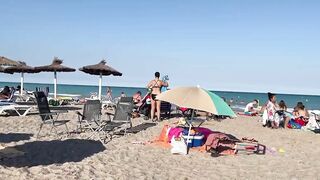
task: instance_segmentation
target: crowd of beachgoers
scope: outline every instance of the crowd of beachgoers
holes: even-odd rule
[[[147,84],[148,94],[144,96],[139,91],[129,98],[123,91],[119,97],[113,97],[111,88],[107,88],[106,94],[101,101],[94,95],[88,98],[74,100],[71,104],[68,98],[63,98],[52,100],[49,96],[47,89],[38,89],[44,96],[51,100],[50,107],[77,107],[78,112],[70,111],[63,117],[70,119],[66,133],[58,142],[56,136],[50,131],[42,131],[44,136],[39,138],[32,135],[39,133],[37,128],[40,121],[36,113],[13,116],[9,113],[0,114],[6,116],[0,116],[1,131],[0,138],[0,173],[9,178],[16,177],[20,173],[25,178],[31,178],[43,176],[50,178],[61,178],[63,174],[59,169],[67,169],[65,178],[102,178],[108,176],[115,178],[127,179],[131,175],[124,173],[130,169],[134,169],[136,173],[135,178],[162,179],[164,169],[166,176],[170,179],[188,178],[209,179],[228,177],[238,179],[255,178],[263,174],[269,178],[315,177],[316,173],[309,173],[316,168],[314,159],[320,160],[316,150],[319,143],[310,144],[306,143],[318,138],[319,128],[318,112],[309,112],[302,102],[297,102],[296,108],[288,109],[284,100],[277,101],[277,94],[267,93],[268,101],[261,107],[259,100],[255,99],[247,104],[243,112],[237,112],[237,117],[222,115],[217,115],[184,107],[178,107],[159,100],[159,95],[166,91],[169,85],[168,78],[160,79],[160,73],[156,72],[154,78]],[[84,115],[88,102],[99,101],[100,119],[111,119],[109,114],[123,107],[121,101],[127,98],[132,101],[131,126],[139,130],[132,135],[111,139],[106,143],[105,139],[96,138],[89,142],[83,140],[88,137],[92,137],[100,131],[93,130],[94,134],[90,134],[90,131],[78,131],[82,115],[79,111],[83,110]],[[24,90],[19,86],[15,88],[6,86],[0,91],[1,104],[0,108],[1,112],[23,110],[27,106],[21,106],[18,101],[12,102],[14,96],[20,97],[19,101],[32,102],[36,106],[38,102],[36,93]],[[170,156],[168,152],[168,146],[173,154],[189,154],[190,159],[182,158],[185,156]],[[297,129],[308,130],[313,133],[298,134],[303,131],[286,130],[289,129]],[[201,120],[199,124],[189,125],[192,117],[196,120]],[[309,153],[300,160],[293,159],[302,153]],[[34,144],[40,143],[43,147],[40,152]],[[281,162],[292,163],[296,167],[288,167]],[[31,136],[22,140],[18,139],[26,134]],[[90,168],[96,169],[101,173],[91,172]],[[239,155],[237,159],[232,159],[230,155]],[[240,156],[253,154],[266,156]],[[153,166],[145,173],[148,164]],[[37,173],[46,169],[47,174]],[[111,165],[111,171],[104,168]],[[224,174],[234,168],[229,175]],[[243,165],[244,162],[255,166]],[[296,174],[297,168],[303,169]],[[301,165],[301,161],[309,163]],[[214,160],[211,157],[221,157]],[[212,176],[211,171],[217,172]],[[70,136],[69,132],[76,132]],[[222,171],[215,171],[220,167]],[[231,104],[226,102],[226,107]],[[74,157],[73,151],[78,157]],[[25,167],[27,171],[20,169]],[[48,165],[53,168],[47,169]],[[11,107],[5,109],[6,105]],[[279,131],[273,129],[284,129]],[[190,137],[194,138],[189,142]],[[81,144],[86,144],[84,148]],[[160,173],[158,167],[162,169]],[[290,138],[286,138],[289,134]],[[268,173],[271,169],[272,173]]]
[[[259,100],[255,99],[251,102],[246,105],[243,115],[254,116],[261,116],[262,125],[268,127],[277,129],[278,128],[282,128],[297,129],[306,128],[312,130],[319,128],[317,123],[316,123],[319,112],[317,111],[309,111],[302,102],[297,102],[297,104],[291,111],[287,106],[284,100],[277,101],[276,94],[268,93],[268,101],[263,106],[259,106]]]

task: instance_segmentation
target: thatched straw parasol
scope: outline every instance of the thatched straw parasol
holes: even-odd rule
[[[5,66],[16,66],[20,64],[17,62],[2,56],[0,56],[0,65]]]
[[[38,73],[41,71],[34,69],[36,68],[26,65],[26,63],[24,62],[18,61],[18,65],[16,66],[12,66],[5,69],[4,72],[9,73],[21,73],[21,92],[21,96],[24,88],[24,73]]]
[[[0,73],[5,73],[12,74],[14,73],[5,72],[5,68],[4,68],[0,66]]]
[[[99,98],[101,101],[101,97],[102,81],[102,76],[107,76],[111,75],[116,76],[122,76],[122,73],[121,73],[113,68],[107,65],[105,60],[103,60],[99,63],[94,65],[91,65],[85,66],[79,69],[79,70],[92,75],[99,75]]]
[[[57,90],[57,72],[72,72],[76,71],[75,69],[71,68],[61,65],[64,62],[56,57],[55,57],[52,63],[52,64],[45,66],[39,66],[34,68],[42,72],[54,72],[54,97],[56,100]]]

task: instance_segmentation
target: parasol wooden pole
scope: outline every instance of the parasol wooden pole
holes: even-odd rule
[[[100,73],[99,82],[99,92],[98,97],[100,101],[101,99],[102,85],[102,73]]]
[[[21,87],[20,91],[20,95],[24,94],[23,93],[24,85],[24,74],[22,71],[21,76],[21,83],[20,87],[21,85],[20,89]]]
[[[56,101],[57,97],[57,73],[58,72],[54,71],[54,98]]]

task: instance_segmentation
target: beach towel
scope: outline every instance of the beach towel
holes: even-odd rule
[[[168,133],[171,128],[170,129],[169,125],[164,125],[164,126],[158,139],[159,141],[166,142],[166,143],[169,142],[168,135]]]
[[[209,136],[209,135],[213,133],[213,131],[207,128],[200,127],[196,127],[198,128],[195,128],[195,132],[196,131],[204,135],[204,141],[206,141]]]
[[[168,135],[168,139],[170,140],[174,137],[181,137],[181,135],[184,129],[182,128],[170,128]]]
[[[303,119],[301,118],[297,118],[295,119],[291,119],[288,124],[287,127],[293,129],[300,129],[308,123]]]

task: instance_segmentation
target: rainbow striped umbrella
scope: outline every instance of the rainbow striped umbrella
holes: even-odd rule
[[[214,93],[211,92],[202,88],[196,87],[180,87],[173,89],[165,92],[157,96],[157,100],[165,101],[176,105],[180,107],[182,107],[199,110],[211,113],[217,115],[221,115],[225,116],[236,117],[236,115],[226,102],[220,97]]]

